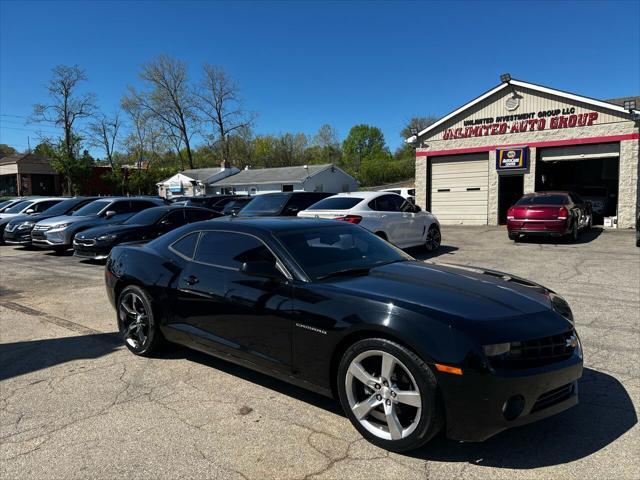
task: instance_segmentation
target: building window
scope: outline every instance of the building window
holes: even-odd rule
[[[282,187],[282,192],[293,192],[294,190],[294,188],[292,184],[283,184]]]

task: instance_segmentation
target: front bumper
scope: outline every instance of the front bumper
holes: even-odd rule
[[[74,256],[90,259],[97,260],[102,260],[107,258],[111,250],[111,246],[100,246],[95,244],[90,246],[81,244],[74,240],[73,244],[74,252]]]
[[[64,248],[71,248],[71,243],[64,230],[38,230],[34,229],[31,234],[32,245],[36,247],[45,249]]]
[[[447,437],[457,440],[472,442],[482,441],[506,429],[531,423],[564,411],[578,403],[578,380],[582,374],[583,364],[581,354],[578,348],[573,356],[562,362],[533,369],[502,372],[490,371],[483,373],[478,373],[468,370],[461,376],[446,374],[438,374],[438,380],[446,407]],[[504,412],[503,408],[509,400],[518,396],[523,400],[521,413],[510,419],[509,411]]]
[[[509,234],[540,235],[561,236],[570,233],[570,228],[568,220],[541,220],[519,219],[509,219],[507,222],[507,227]]]
[[[4,239],[5,243],[9,244],[20,245],[27,245],[31,244],[31,231],[27,230],[16,230],[18,229],[9,232],[5,230],[4,235]]]

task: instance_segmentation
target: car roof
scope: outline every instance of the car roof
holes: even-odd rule
[[[274,216],[270,217],[242,217],[226,216],[215,219],[196,223],[192,225],[199,225],[201,230],[203,224],[208,224],[208,226],[228,230],[246,231],[251,230],[255,230],[265,232],[276,232],[300,230],[313,229],[339,225],[349,225],[349,223],[324,219]]]
[[[357,191],[355,192],[349,192],[339,193],[333,196],[336,197],[348,197],[361,198],[364,200],[370,199],[385,195],[399,195],[395,193],[391,192],[381,191]]]

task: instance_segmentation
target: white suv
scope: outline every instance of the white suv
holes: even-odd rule
[[[315,218],[323,218],[346,221],[351,223],[358,224],[401,248],[405,248],[422,245],[429,251],[435,250],[440,246],[441,236],[439,223],[436,217],[430,213],[422,211],[419,207],[397,194],[384,192],[361,192],[343,193],[321,200],[307,209],[298,213],[298,217]]]

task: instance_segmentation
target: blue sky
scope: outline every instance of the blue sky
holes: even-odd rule
[[[38,130],[51,132],[53,128],[23,124],[34,103],[46,100],[46,85],[52,67],[58,64],[80,64],[90,77],[84,88],[97,93],[101,109],[112,112],[128,84],[139,85],[138,74],[142,63],[163,52],[187,61],[194,77],[198,75],[202,62],[222,65],[240,83],[246,107],[258,113],[256,133],[302,132],[313,135],[324,122],[333,125],[343,138],[353,124],[366,123],[381,127],[391,149],[402,143],[398,132],[411,116],[430,114],[441,116],[499,83],[499,73],[508,72],[516,78],[602,99],[640,94],[640,1],[613,2],[350,2],[324,1],[251,2],[161,1],[153,2],[85,1],[66,2],[0,1],[0,141],[24,150],[29,136],[33,147]]]

